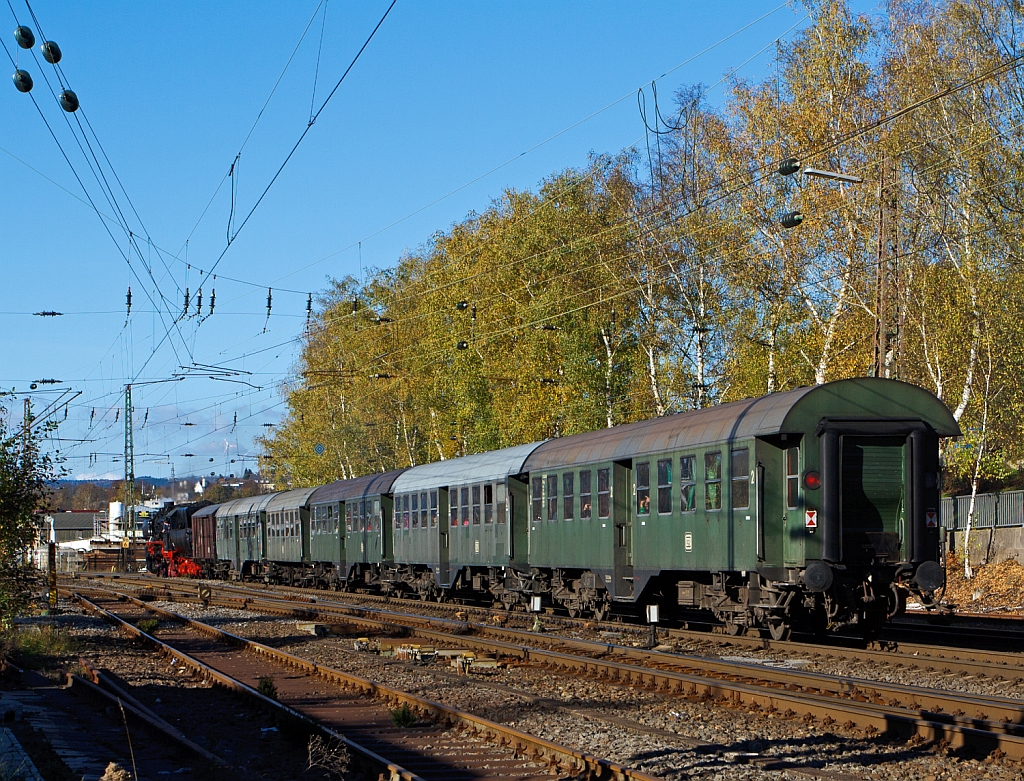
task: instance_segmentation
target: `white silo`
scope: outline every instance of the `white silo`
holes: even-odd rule
[[[108,528],[107,533],[112,536],[116,534],[123,528],[124,520],[124,504],[119,501],[113,501],[109,503],[108,522]]]

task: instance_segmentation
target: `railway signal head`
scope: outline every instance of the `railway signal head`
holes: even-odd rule
[[[803,222],[804,216],[801,211],[794,211],[783,214],[780,221],[783,227],[789,229],[799,226]]]

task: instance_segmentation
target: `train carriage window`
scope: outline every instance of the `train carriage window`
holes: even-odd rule
[[[657,461],[658,493],[658,514],[671,514],[673,511],[672,494],[672,459],[666,459]]]
[[[636,512],[639,515],[645,516],[650,514],[650,469],[649,462],[643,462],[635,465]]]
[[[722,498],[721,475],[722,457],[720,452],[706,453],[704,458],[705,466],[705,509],[709,511],[716,511],[721,509]]]
[[[598,497],[598,517],[603,519],[610,517],[611,511],[610,468],[597,469]]]
[[[787,509],[796,509],[799,505],[799,447],[793,447],[786,450],[786,485]]]
[[[543,504],[542,503],[542,492],[543,482],[541,477],[533,477],[532,482],[531,498],[532,504],[532,518],[533,522],[541,522],[543,518],[542,513]]]
[[[422,528],[427,528],[428,522],[428,504],[427,506],[428,497],[427,492],[420,493],[420,524]]]
[[[373,500],[372,505],[373,509],[372,514],[371,531],[378,531],[381,527],[381,519],[380,498]]]
[[[458,526],[458,517],[459,513],[458,508],[458,489],[449,490],[450,515],[450,526],[454,527]]]
[[[419,528],[419,495],[415,493],[411,495],[411,524],[412,528]]]
[[[574,472],[563,473],[562,479],[563,485],[563,518],[567,521],[573,520],[574,516],[575,491],[574,480]]]
[[[469,487],[463,487],[460,490],[461,523],[464,527],[469,525],[470,510],[469,493]]]
[[[410,496],[407,494],[402,497],[402,523],[404,531],[410,529]]]
[[[393,508],[393,527],[396,531],[401,529],[401,497],[395,497]]]
[[[494,486],[491,482],[483,485],[484,524],[492,524],[494,519]]]
[[[592,474],[590,470],[584,470],[579,473],[579,486],[580,518],[583,520],[589,520],[592,515],[592,494],[591,490],[592,484]]]
[[[693,512],[696,508],[695,496],[696,480],[696,473],[695,456],[689,455],[680,457],[681,498],[680,501],[680,512]]]
[[[497,504],[496,517],[497,523],[502,524],[506,523],[506,517],[507,513],[506,509],[507,495],[507,489],[505,483],[498,483],[496,487],[497,489]]]
[[[558,475],[548,475],[546,479],[547,497],[547,521],[557,521],[558,517]]]
[[[430,525],[432,528],[438,526],[438,491],[430,491]]]
[[[346,512],[345,516],[346,522],[346,532],[351,533],[353,530],[352,518],[353,510],[352,503],[348,502],[346,504]],[[397,515],[396,517],[396,529],[397,527]]]
[[[744,448],[732,451],[731,456],[731,504],[734,509],[744,509],[749,507],[750,485],[749,454],[749,449]]]
[[[480,509],[481,496],[480,485],[474,485],[471,490],[472,492],[472,521],[473,525],[480,525],[481,521],[481,507]]]

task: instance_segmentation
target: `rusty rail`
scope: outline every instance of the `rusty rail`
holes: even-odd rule
[[[601,657],[576,655],[478,636],[457,635],[428,627],[455,622],[423,618],[407,622],[423,637],[474,646],[526,659],[559,671],[590,675],[623,685],[638,686],[686,696],[710,698],[731,706],[744,705],[769,713],[801,715],[829,726],[845,719],[844,726],[861,728],[870,733],[894,732],[917,735],[930,741],[943,741],[956,748],[970,746],[986,754],[998,750],[1015,759],[1024,759],[1024,705],[1017,700],[978,697],[959,693],[773,669],[756,665],[645,651],[589,641],[558,639],[563,644]],[[340,615],[349,622],[386,631],[395,626],[397,614],[365,608],[332,608],[326,605],[259,598],[240,600],[245,608],[307,618],[323,615]],[[605,658],[618,653],[648,662],[655,661],[667,665],[696,664],[719,677],[647,667]],[[523,632],[473,624],[473,630],[537,639]],[[298,665],[310,670],[318,666],[300,659]],[[964,714],[965,708],[976,708],[974,717]],[[899,697],[902,708],[887,704]]]
[[[617,781],[658,781],[655,777],[590,754],[565,747],[544,739],[410,693],[382,685],[374,681],[344,672],[238,636],[207,624],[155,606],[131,596],[109,592],[113,596],[118,596],[147,611],[184,624],[203,634],[238,646],[338,684],[387,701],[395,706],[406,705],[419,716],[467,730],[472,734],[512,748],[519,752],[540,758],[577,777],[592,779],[613,779]],[[119,619],[122,623],[157,643],[161,642]],[[218,675],[222,675],[196,660],[198,664]],[[313,724],[306,716],[298,715]]]
[[[425,781],[421,777],[363,747],[344,736],[321,725],[303,714],[264,695],[243,683],[170,646],[89,600],[76,591],[70,595],[88,610],[98,615],[139,639],[156,647],[165,654],[170,655],[203,677],[223,687],[254,699],[266,708],[280,712],[287,717],[307,726],[310,730],[342,742],[350,750],[375,769],[387,773],[389,781]],[[128,597],[149,610],[156,611],[137,600]]]

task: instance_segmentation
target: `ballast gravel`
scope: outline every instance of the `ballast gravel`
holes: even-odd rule
[[[462,676],[439,662],[419,665],[354,650],[353,637],[314,637],[291,621],[244,611],[182,603],[154,603],[179,614],[218,626],[223,630],[285,650],[303,658],[459,708],[564,745],[669,779],[809,779],[901,781],[943,781],[947,779],[1022,779],[1020,765],[1004,760],[977,760],[921,745],[919,741],[898,741],[868,738],[858,733],[720,706],[712,703],[629,688],[583,678],[559,675],[529,666],[514,666]],[[855,676],[848,664],[815,658],[804,668]],[[929,685],[916,671],[894,668],[896,682]],[[733,653],[755,659],[771,658],[771,654],[747,650]],[[415,637],[392,640],[394,645],[416,642]],[[863,677],[880,677],[865,665]],[[1012,697],[1002,681],[997,692]]]

